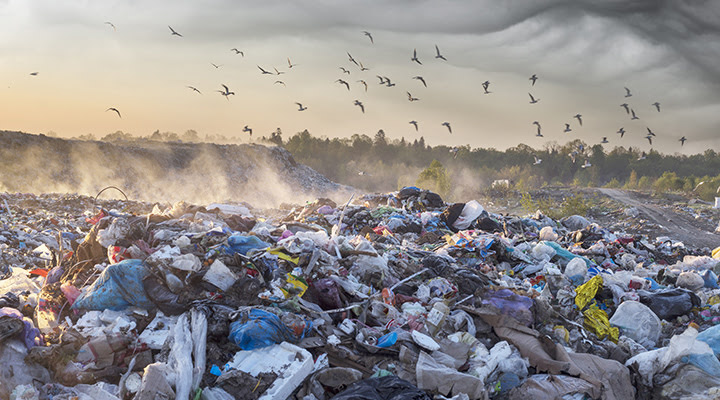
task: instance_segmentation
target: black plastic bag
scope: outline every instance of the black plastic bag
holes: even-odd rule
[[[349,387],[344,391],[333,397],[331,400],[431,400],[432,398],[424,391],[418,388],[411,383],[401,379],[396,376],[392,375],[378,378],[371,378],[357,382]]]

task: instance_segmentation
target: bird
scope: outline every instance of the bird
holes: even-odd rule
[[[213,63],[210,64],[213,66],[217,69],[218,69],[223,65],[218,65]]]
[[[456,159],[457,157],[458,151],[459,153],[459,148],[456,146],[453,147],[453,148],[448,151],[451,153],[453,153],[453,159]]]
[[[637,117],[635,112],[634,109],[630,109],[632,116],[631,120],[636,120],[640,118],[638,117]]]
[[[237,48],[233,48],[229,50],[236,52],[235,53],[236,55],[239,54],[243,57],[244,57],[244,52],[237,49]]]
[[[426,82],[422,76],[415,76],[411,79],[416,79],[422,82],[422,83],[426,88],[427,86]]]
[[[701,186],[706,183],[706,181],[702,181],[698,183],[692,191],[693,192],[694,192]]]
[[[535,136],[542,137],[541,130],[541,126],[539,122],[537,121],[533,121],[535,122],[531,123],[537,126],[537,135]]]
[[[279,80],[278,80],[273,83],[275,84],[281,84],[286,87],[286,85],[283,81]]]
[[[603,140],[600,142],[604,144],[609,143],[609,140],[608,142],[607,137],[603,137]]]
[[[187,86],[187,88],[189,88],[194,91],[200,94],[202,94],[198,89],[192,86]]]
[[[570,124],[566,123],[565,122],[565,127],[564,132],[570,132],[573,130],[570,128]]]
[[[681,142],[681,146],[684,146],[685,141],[687,140],[685,136],[683,136],[678,140]]]
[[[543,159],[540,159],[536,156],[534,156],[535,162],[534,161],[533,165],[537,165],[541,164],[542,160]]]
[[[656,107],[657,111],[660,112],[660,103],[658,102],[653,103],[651,104]]]
[[[622,103],[624,104],[619,105],[625,109],[627,114],[631,114],[630,113],[629,105],[626,103]]]
[[[276,73],[276,75],[280,75],[286,73],[282,71],[278,71],[277,68],[273,67]]]
[[[363,103],[356,99],[353,104],[361,108],[362,113],[364,113],[364,107]]]
[[[303,107],[303,105],[301,103],[297,102],[295,102],[296,106],[297,104],[299,108],[298,111],[302,111],[307,110],[307,107]]]
[[[412,101],[416,101],[420,99],[418,98],[416,98],[412,96],[410,92],[406,92],[408,96],[408,100],[412,102]]]
[[[113,111],[121,118],[122,118],[120,113],[119,110],[113,107],[106,109],[106,113],[108,111]]]
[[[378,83],[382,84],[385,84],[385,77],[384,77],[377,75],[375,76],[381,81]]]
[[[32,76],[36,76],[40,73],[38,72],[31,72],[30,75]]]
[[[653,132],[652,131],[649,127],[646,127],[646,128],[648,132],[648,136],[655,136],[657,135]]]
[[[248,132],[251,137],[252,135],[252,128],[249,128],[248,125],[245,125],[242,131],[244,132]]]
[[[417,57],[417,53],[416,49],[414,49],[413,56],[411,59],[411,61],[414,61],[421,65],[423,65]]]
[[[447,59],[443,56],[441,54],[437,45],[435,45],[436,53],[435,59],[436,58],[443,59],[441,60],[447,61]]]
[[[581,127],[582,125],[582,115],[578,113],[574,116],[573,117],[577,119]]]
[[[621,127],[617,132],[619,135],[620,133],[621,138],[623,138],[625,133],[624,127]]]
[[[114,24],[110,22],[104,22],[104,24],[108,24],[111,28],[112,27],[113,30],[116,31],[116,28]]]
[[[589,162],[590,161],[586,159],[584,163],[581,167],[583,168],[587,168],[593,165]]]
[[[357,66],[359,66],[358,63],[352,56],[349,52],[346,52],[348,56],[350,62],[354,63]]]
[[[289,60],[289,56],[287,59],[288,63],[288,68],[292,68],[293,66],[297,66],[297,64],[295,64],[291,63],[290,58]]]
[[[359,82],[363,84],[365,88],[366,93],[368,88],[368,87],[367,83],[363,80],[359,80],[356,82]]]
[[[533,87],[535,83],[538,78],[536,74],[534,74],[528,79],[532,81],[531,87],[532,85]]]
[[[578,153],[577,151],[574,151],[568,154],[571,159],[573,163],[576,163],[576,157]]]
[[[626,92],[625,96],[623,97],[631,97],[632,95],[632,94],[629,88],[625,87],[624,88]]]
[[[639,161],[647,159],[646,158],[646,153],[643,151],[640,156],[639,156],[637,160]]]
[[[484,94],[487,94],[492,93],[488,91],[489,85],[490,85],[490,81],[487,81],[487,80],[481,84],[484,90]]]
[[[531,101],[530,102],[531,104],[535,104],[535,103],[539,102],[539,99],[535,99],[532,95],[533,94],[528,93],[530,97]]]
[[[409,124],[411,124],[415,127],[416,133],[418,130],[418,122],[414,120],[410,121],[409,120]]]
[[[373,43],[374,45],[374,41],[372,36],[370,32],[366,31],[363,31],[364,35],[368,37],[370,40],[372,45]]]
[[[348,91],[349,89],[350,91],[350,87],[349,84],[345,81],[341,79],[339,79],[334,82],[337,82],[341,84],[346,86]]]
[[[341,67],[338,68],[341,69],[343,73],[350,74],[350,71],[341,66]]]
[[[385,83],[387,87],[391,87],[395,86],[395,84],[391,82],[391,81],[388,77],[384,77]]]
[[[651,135],[647,135],[645,138],[647,139],[650,145],[652,145],[652,137]]]
[[[452,130],[449,122],[444,122],[440,125],[446,126],[449,131],[449,133],[453,134],[452,133]]]
[[[364,171],[359,171],[358,174],[360,176],[371,176],[370,174]]]
[[[221,84],[221,86],[225,89],[223,90],[218,90],[216,91],[222,94],[222,95],[226,97],[227,100],[229,100],[229,95],[235,95],[235,93],[228,90],[230,89],[224,84]]]
[[[361,71],[366,71],[370,69],[365,67],[364,67],[363,63],[360,60],[359,65]]]
[[[261,70],[261,74],[271,74],[272,76],[272,73],[263,69],[263,68],[258,65],[257,67]]]
[[[168,25],[169,30],[170,28],[171,34],[171,35],[180,36],[178,37],[183,37],[182,35],[175,31],[172,27]]]

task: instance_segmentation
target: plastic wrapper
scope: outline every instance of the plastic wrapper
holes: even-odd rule
[[[595,334],[600,339],[607,337],[614,342],[617,343],[619,336],[619,329],[616,327],[611,327],[606,313],[595,305],[593,305],[583,312],[585,318],[584,321],[584,327]]]
[[[598,274],[592,278],[584,284],[576,288],[575,291],[577,294],[575,298],[575,303],[577,307],[581,310],[585,308],[585,307],[595,296],[600,287],[603,285],[603,280],[602,276]]]

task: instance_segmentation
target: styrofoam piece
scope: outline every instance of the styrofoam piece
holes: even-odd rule
[[[413,330],[411,334],[414,341],[417,344],[421,347],[430,351],[435,351],[440,349],[440,345],[433,339],[429,336],[415,330]]]
[[[235,282],[238,278],[226,265],[219,260],[216,259],[205,274],[202,279],[214,285],[223,291],[227,291]]]
[[[228,366],[250,374],[255,377],[262,372],[275,372],[279,376],[270,387],[258,400],[282,399],[288,398],[299,385],[312,373],[314,366],[312,355],[306,350],[287,342],[283,342],[276,345],[253,350],[238,352]]]

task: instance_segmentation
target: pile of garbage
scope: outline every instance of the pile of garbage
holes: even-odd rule
[[[477,201],[446,204],[439,195],[410,186],[394,193],[367,195],[341,204],[322,198],[306,205],[261,211],[244,204],[163,205],[120,201],[95,203],[80,196],[0,194],[0,399],[372,399],[703,399],[720,397],[720,286],[720,248],[710,252],[665,238],[652,238],[608,230],[577,214],[557,221],[539,213],[523,217],[490,213]]]

